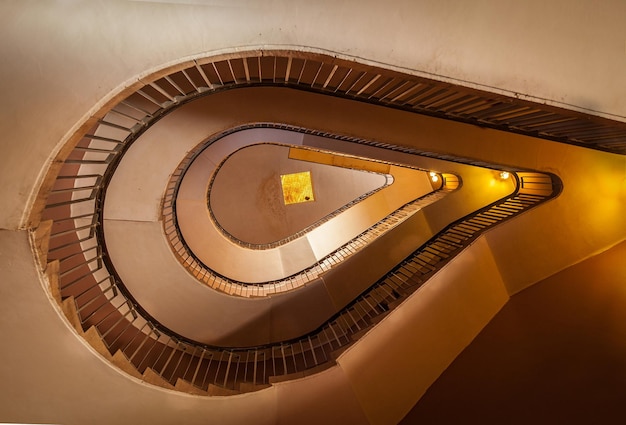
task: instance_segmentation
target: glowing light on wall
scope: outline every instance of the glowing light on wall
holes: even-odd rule
[[[439,180],[439,176],[434,172],[429,172],[429,174],[431,181],[435,183]]]
[[[505,180],[506,180],[510,177],[510,173],[506,171],[502,171],[501,173],[500,171],[500,179]]]
[[[315,201],[314,198],[310,171],[305,172],[295,173],[291,174],[281,175],[281,182],[284,200],[285,205]]]

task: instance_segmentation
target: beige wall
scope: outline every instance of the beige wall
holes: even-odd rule
[[[458,424],[498,424],[525,425],[530,423],[605,424],[620,423],[624,415],[624,393],[626,389],[626,369],[623,362],[626,357],[626,293],[623,286],[626,281],[626,243],[622,243],[603,253],[554,275],[512,298],[470,345],[451,365],[404,419],[402,425]]]
[[[521,3],[513,0],[476,2],[423,0],[395,2],[392,6],[378,1],[273,2],[269,5],[253,1],[138,2],[126,1],[89,2],[73,1],[8,1],[1,4],[0,47],[4,56],[0,76],[4,100],[0,116],[3,136],[0,181],[16,183],[0,187],[0,197],[5,205],[0,214],[0,228],[14,229],[27,224],[26,216],[29,200],[53,153],[78,124],[122,89],[155,70],[184,59],[237,49],[284,47],[327,51],[401,68],[409,72],[454,79],[464,84],[579,108],[588,108],[602,114],[616,114],[621,121],[626,115],[624,71],[626,37],[622,17],[626,15],[626,3],[619,1],[529,1]]]
[[[399,67],[414,72],[462,80],[464,84],[513,93],[554,104],[593,109],[594,113],[626,116],[624,66],[626,62],[624,19],[626,3],[620,1],[529,1],[440,2],[434,1],[402,1],[392,6],[383,2],[273,2],[271,10],[254,1],[183,5],[136,2],[3,2],[0,8],[0,48],[4,57],[0,71],[3,99],[0,115],[1,146],[0,167],[0,228],[13,230],[26,226],[30,200],[57,149],[82,121],[122,89],[155,70],[183,59],[238,48],[289,46],[326,51]],[[329,423],[392,423],[403,416],[416,398],[481,327],[477,322],[458,332],[459,339],[439,351],[441,362],[412,392],[415,397],[396,400],[395,393],[380,393],[397,378],[382,367],[360,377],[358,366],[369,353],[364,347],[351,367],[358,345],[340,361],[343,366],[303,381],[285,383],[254,394],[227,399],[203,399],[153,388],[118,373],[90,352],[64,323],[40,286],[25,232],[0,231],[0,330],[5,348],[0,352],[2,385],[1,421],[79,423],[193,423],[303,423],[302,414],[319,424],[321,416]],[[625,238],[625,158],[476,128],[433,121],[416,136],[416,146],[513,165],[532,166],[562,175],[566,187],[561,197],[515,220],[518,224],[493,231],[476,249],[494,253],[484,259],[501,272],[493,277],[513,293]],[[391,118],[372,133],[391,142],[407,128],[393,126],[403,119]],[[385,338],[374,329],[360,345],[376,345]],[[387,317],[387,325],[418,314],[407,310]],[[411,325],[396,329],[398,341],[411,341]],[[479,318],[485,324],[501,300],[493,300]],[[340,121],[327,120],[319,127],[341,128]],[[436,308],[423,319],[437,319]],[[397,343],[397,350],[416,348]],[[415,296],[405,309],[415,307]]]

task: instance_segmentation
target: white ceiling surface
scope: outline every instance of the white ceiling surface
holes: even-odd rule
[[[0,107],[0,128],[3,134],[0,181],[16,181],[0,187],[4,207],[0,213],[0,228],[17,228],[27,223],[27,206],[55,150],[76,126],[116,93],[151,71],[187,58],[228,50],[278,46],[319,50],[394,66],[410,72],[454,79],[463,84],[578,108],[586,108],[626,120],[626,80],[623,76],[626,63],[625,1],[546,1],[483,0],[478,2],[425,0],[388,3],[376,1],[313,2],[300,0],[278,1],[268,4],[250,0],[198,5],[115,1],[82,3],[70,2],[5,1],[0,6],[0,48],[4,58],[0,73],[4,101]]]
[[[214,180],[210,188],[209,205],[216,221],[226,233],[243,242],[254,244],[266,244],[280,241],[306,229],[360,197],[384,187],[387,183],[387,175],[383,174],[308,160],[301,160],[289,158],[291,146],[268,144],[259,144],[238,150],[225,160],[216,172]],[[312,200],[286,205],[281,182],[282,175],[308,172],[311,184]]]

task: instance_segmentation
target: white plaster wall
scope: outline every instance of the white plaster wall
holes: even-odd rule
[[[577,109],[584,108],[625,121],[626,117],[626,81],[623,77],[626,60],[626,28],[623,24],[626,8],[625,1],[560,0],[550,1],[481,0],[476,2],[431,0],[386,2],[372,1],[328,1],[280,0],[269,3],[251,0],[228,1],[156,2],[110,1],[106,2],[13,0],[0,3],[0,48],[3,58],[0,81],[4,101],[0,107],[0,128],[3,134],[0,181],[14,183],[0,186],[4,206],[0,212],[0,228],[16,228],[27,225],[26,215],[29,201],[55,150],[83,119],[121,89],[154,70],[186,58],[239,48],[282,46],[320,50],[402,68],[409,72],[451,78],[465,84],[514,94]]]

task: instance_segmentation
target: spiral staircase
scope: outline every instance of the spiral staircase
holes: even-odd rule
[[[583,251],[603,249],[624,239],[619,226],[620,171],[626,149],[626,126],[621,122],[412,74],[373,63],[294,49],[240,50],[200,56],[146,74],[84,120],[61,146],[41,183],[29,217],[29,239],[45,291],[64,324],[84,343],[83,350],[142,396],[176,404],[175,411],[183,412],[192,406],[232,424],[250,420],[250,414],[292,398],[315,420],[316,393],[338,398],[323,410],[331,423],[396,423],[424,391],[515,293],[570,264]],[[384,171],[386,186],[357,198],[283,240],[267,244],[251,244],[227,233],[207,206],[213,174],[200,159],[210,157],[216,169],[244,144],[255,146],[270,143],[286,147],[298,162]],[[599,197],[596,207],[603,217],[581,219],[571,211],[588,199],[577,200],[586,182],[579,172],[581,165],[610,169],[608,197]],[[542,231],[554,236],[579,220],[594,228],[588,248],[568,247],[551,253],[550,245],[528,248]],[[205,175],[190,185],[198,186],[201,209],[188,209],[185,179],[194,175],[194,163]],[[485,155],[477,149],[480,140],[503,148]],[[158,408],[144,418],[158,424]],[[560,154],[566,159],[556,167],[550,166]],[[300,407],[282,418],[297,418]],[[449,335],[433,335],[433,329],[444,329]]]

